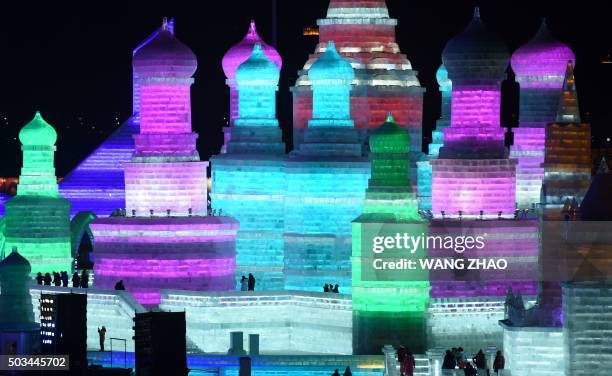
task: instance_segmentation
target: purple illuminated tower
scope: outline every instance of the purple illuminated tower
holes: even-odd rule
[[[481,211],[484,216],[512,216],[515,208],[515,161],[508,158],[504,142],[504,129],[500,127],[500,83],[504,78],[509,56],[507,48],[501,39],[487,31],[480,18],[477,7],[473,19],[463,32],[449,41],[444,49],[442,58],[448,72],[448,78],[452,81],[451,116],[451,125],[444,130],[444,146],[440,148],[439,158],[431,161],[432,167],[432,211],[435,216],[458,217],[479,216]]]
[[[126,199],[126,217],[112,217],[96,220],[91,226],[95,239],[96,262],[94,267],[96,288],[112,288],[118,280],[123,280],[127,288],[140,303],[148,305],[159,304],[159,289],[214,290],[232,290],[234,286],[235,258],[235,238],[238,222],[230,217],[207,217],[206,162],[200,161],[195,142],[197,138],[191,127],[190,88],[197,65],[196,57],[190,49],[173,36],[164,23],[159,33],[134,55],[133,65],[139,81],[141,117],[140,132],[134,136],[136,149],[131,161],[125,165]]]
[[[221,150],[223,154],[227,145],[231,137],[231,128],[238,117],[238,93],[236,81],[236,74],[238,67],[250,57],[255,44],[260,44],[264,55],[275,64],[280,72],[282,65],[282,59],[277,51],[271,46],[264,42],[257,32],[256,28],[255,21],[251,19],[248,31],[244,38],[238,43],[231,47],[225,54],[222,61],[222,66],[226,79],[226,83],[230,90],[230,106],[229,127],[224,127],[224,144]]]
[[[514,129],[514,144],[511,149],[511,157],[517,159],[517,182],[516,201],[519,209],[528,208],[540,202],[540,193],[545,169],[541,165],[544,161],[544,137],[546,124],[554,122],[559,105],[559,98],[568,61],[575,62],[575,56],[570,48],[553,37],[544,20],[540,28],[533,38],[514,52],[511,59],[511,64],[521,88],[520,99],[519,128]]]

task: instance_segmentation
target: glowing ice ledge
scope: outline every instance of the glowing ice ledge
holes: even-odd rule
[[[203,351],[209,353],[226,353],[230,346],[230,331],[243,331],[245,336],[245,348],[248,348],[248,334],[260,334],[260,353],[274,353],[293,354],[300,353],[323,354],[352,354],[352,309],[350,295],[296,291],[234,292],[212,292],[208,293],[170,290],[163,290],[161,298],[160,310],[169,311],[186,311],[188,337]]]

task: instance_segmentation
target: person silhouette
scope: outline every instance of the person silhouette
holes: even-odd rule
[[[52,279],[50,273],[45,273],[44,278],[44,285],[49,286],[51,285]]]
[[[247,291],[248,289],[248,281],[246,276],[242,275],[240,282],[240,291]]]
[[[56,272],[53,272],[53,282],[54,286],[61,286],[61,281],[60,274]]]
[[[62,271],[60,274],[60,276],[61,282],[63,287],[68,287],[68,273],[66,271]]]
[[[343,376],[352,376],[352,373],[349,366],[347,366],[343,374]]]
[[[330,291],[330,287],[329,284],[326,283],[323,288],[323,292],[328,292]]]
[[[74,272],[72,276],[72,282],[73,288],[79,288],[80,286],[81,281],[79,276],[77,272]]]
[[[338,369],[335,369],[331,376],[340,376]]]
[[[43,283],[44,278],[43,277],[41,272],[38,272],[36,276],[36,280],[38,285],[42,285]]]
[[[115,285],[115,290],[125,290],[125,286],[124,285],[123,280],[119,280]]]
[[[102,328],[98,328],[99,339],[100,347],[100,352],[104,352],[104,346],[106,330],[105,326],[102,326]]]
[[[256,281],[254,276],[250,273],[249,272],[248,279],[248,291],[254,291]]]
[[[333,288],[332,292],[335,293],[339,293],[339,286],[340,285],[336,284],[335,285]]]
[[[89,282],[89,276],[86,270],[83,270],[81,274],[80,281],[81,279],[81,287],[84,288],[88,288]]]

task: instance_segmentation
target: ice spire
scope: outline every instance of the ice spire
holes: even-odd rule
[[[575,82],[573,64],[571,60],[569,60],[567,65],[558,112],[556,118],[556,123],[580,123],[581,121],[579,111],[579,106]]]

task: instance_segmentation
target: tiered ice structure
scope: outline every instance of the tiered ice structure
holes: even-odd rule
[[[235,236],[239,223],[231,217],[207,217],[207,195],[206,174],[207,162],[201,162],[196,147],[197,134],[191,131],[191,115],[190,88],[197,65],[196,57],[190,49],[173,36],[164,22],[162,29],[155,38],[136,53],[132,62],[140,83],[141,118],[140,133],[134,136],[136,150],[131,161],[125,165],[126,204],[127,217],[113,217],[98,219],[90,225],[95,239],[95,283],[97,288],[112,288],[118,280],[123,280],[126,287],[141,304],[154,305],[159,303],[159,291],[162,287],[197,291],[210,290],[230,290],[234,288],[235,259]]]
[[[16,246],[22,256],[28,259],[31,265],[32,273],[58,271],[72,271],[72,265],[70,215],[70,203],[59,194],[54,165],[55,144],[57,140],[57,134],[54,128],[44,120],[38,111],[33,119],[20,130],[19,139],[22,145],[23,163],[16,195],[5,203],[6,213],[4,219],[5,223],[4,234],[5,239],[4,250],[6,252]]]
[[[28,286],[31,280],[31,264],[13,248],[12,252],[0,262],[0,354],[15,354],[22,355],[35,353],[40,350],[40,342],[39,337],[40,325],[35,322],[31,298]]]
[[[353,221],[352,262],[353,345],[353,354],[375,354],[386,344],[397,346],[404,345],[421,354],[426,350],[425,330],[425,316],[429,301],[429,282],[426,274],[400,280],[372,280],[362,275],[362,263],[371,263],[373,254],[369,255],[370,249],[362,249],[363,233],[380,227],[397,225],[398,229],[413,231],[411,235],[418,236],[427,231],[427,222],[423,220],[418,213],[418,204],[410,182],[408,167],[409,161],[410,139],[407,131],[397,124],[390,113],[385,122],[371,134],[369,143],[371,152],[371,177],[367,188],[363,213]],[[422,257],[425,249],[413,255]]]
[[[326,18],[317,20],[319,31],[319,43],[299,74],[299,78],[292,89],[293,97],[294,148],[303,142],[304,134],[313,110],[313,95],[308,73],[311,66],[326,49],[327,43],[333,40],[339,53],[349,61],[355,70],[351,95],[350,114],[358,130],[373,130],[383,123],[388,113],[392,112],[398,124],[409,130],[411,141],[411,180],[416,183],[416,163],[422,156],[422,110],[424,89],[420,85],[417,75],[406,55],[402,54],[396,40],[395,30],[398,20],[389,17],[389,13],[384,0],[330,0]],[[362,144],[366,143],[368,131],[358,132]]]
[[[591,177],[591,137],[590,124],[581,123],[572,62],[568,61],[563,87],[560,98],[556,122],[546,125],[545,144],[544,177],[542,192],[543,214],[545,219],[563,219],[575,207],[580,204],[589,186]]]
[[[351,83],[355,77],[351,64],[338,53],[333,42],[329,41],[324,52],[310,68],[308,78],[312,86],[313,105],[312,116],[304,133],[304,139],[297,149],[290,153],[286,161],[285,244],[285,289],[320,291],[325,283],[339,284],[342,292],[348,292],[351,285],[351,221],[362,212],[364,195],[370,173],[368,158],[363,156],[362,149],[350,113],[350,101]]]
[[[444,129],[444,146],[440,148],[439,158],[432,160],[432,212],[435,217],[478,217],[482,211],[483,217],[512,216],[515,208],[515,161],[508,158],[504,142],[504,131],[500,126],[500,83],[504,78],[509,56],[506,46],[500,38],[486,30],[476,7],[475,15],[466,29],[448,42],[443,52],[443,62],[448,72],[448,76],[452,82],[452,110],[450,127]]]
[[[71,213],[73,216],[82,211],[90,211],[99,216],[108,216],[116,210],[125,208],[125,187],[124,164],[130,161],[135,148],[133,136],[139,132],[140,114],[140,93],[139,82],[136,72],[133,72],[133,104],[132,115],[124,122],[92,153],[88,156],[73,170],[64,177],[59,185],[60,193],[72,203]],[[158,28],[133,50],[133,56],[144,46],[151,42],[158,34],[162,28]],[[174,33],[174,18],[167,21],[167,30]]]
[[[445,249],[435,242],[428,250],[428,256],[434,258],[494,260],[507,260],[506,270],[434,270],[430,272],[431,290],[431,313],[428,323],[430,334],[430,346],[451,347],[460,342],[465,344],[465,337],[477,336],[489,340],[489,344],[501,345],[502,333],[496,323],[504,314],[499,309],[508,288],[512,287],[531,297],[536,294],[537,282],[538,228],[535,220],[507,220],[514,217],[515,203],[515,160],[509,159],[504,143],[504,131],[500,126],[500,83],[504,78],[509,55],[503,42],[485,29],[477,8],[470,24],[461,34],[448,42],[443,52],[443,61],[452,84],[452,109],[450,126],[443,129],[444,143],[439,150],[439,156],[430,160],[432,167],[432,213],[435,217],[430,223],[430,235],[457,238],[468,236],[482,236],[484,245],[479,249],[474,248],[461,254]]]
[[[516,79],[520,85],[520,98],[519,127],[514,130],[514,144],[511,148],[510,157],[518,160],[517,169],[517,177],[516,200],[518,209],[530,208],[540,202],[540,196],[544,170],[541,164],[544,162],[544,144],[545,128],[547,124],[554,122],[559,106],[559,98],[563,84],[567,63],[569,61],[575,62],[574,54],[570,48],[553,37],[544,20],[540,28],[533,38],[514,52],[511,59],[512,68],[516,75]]]
[[[213,209],[236,218],[240,223],[240,230],[237,235],[236,246],[237,265],[236,274],[238,286],[241,276],[251,273],[257,277],[257,289],[281,290],[284,286],[283,275],[284,240],[283,242],[284,218],[285,173],[284,169],[285,147],[276,115],[276,92],[278,88],[279,73],[277,65],[265,55],[261,44],[255,44],[249,58],[239,66],[236,72],[233,89],[238,93],[238,116],[233,123],[232,136],[225,145],[226,153],[211,157],[212,169],[212,185],[211,196]]]
[[[429,160],[438,157],[440,148],[444,145],[444,134],[443,130],[450,125],[451,105],[452,83],[448,77],[448,73],[443,63],[438,69],[436,73],[436,77],[441,95],[441,116],[436,122],[436,128],[432,132],[432,141],[428,147],[428,153],[425,160],[417,162],[417,180],[419,207],[420,210],[430,211],[432,208],[431,201],[432,168]]]
[[[225,54],[222,61],[222,66],[226,79],[226,83],[230,90],[229,127],[224,127],[224,144],[222,147],[222,153],[224,153],[231,138],[232,130],[231,128],[235,126],[235,122],[239,116],[239,96],[237,86],[236,76],[239,66],[249,58],[255,45],[259,44],[264,55],[276,65],[278,74],[282,66],[282,59],[276,50],[271,46],[264,42],[257,32],[256,28],[255,21],[251,19],[248,31],[244,38],[238,43],[231,47]]]

